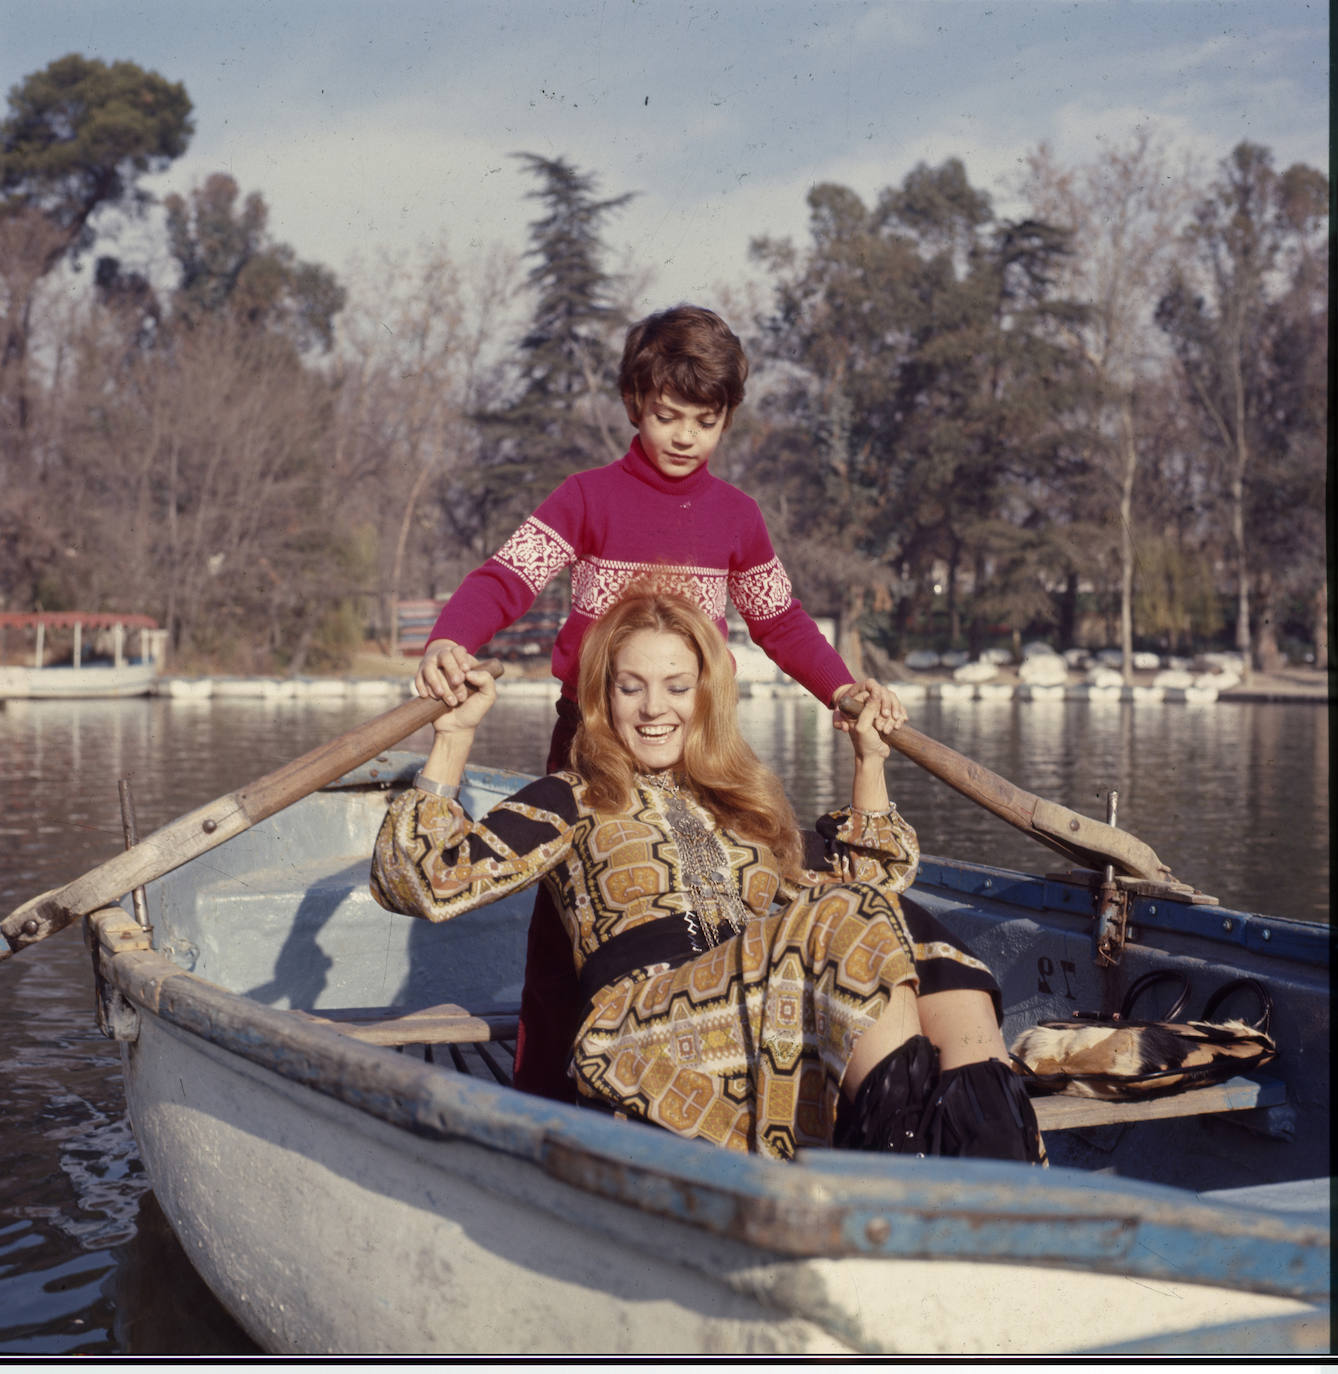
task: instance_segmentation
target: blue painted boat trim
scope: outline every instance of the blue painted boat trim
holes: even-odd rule
[[[1333,933],[1332,926],[1240,911],[1213,905],[1200,905],[1164,897],[1136,897],[1131,905],[1130,924],[1140,931],[1155,930],[1180,933],[1208,943],[1327,968],[1331,960]],[[1093,910],[1093,890],[1084,883],[1032,876],[1024,873],[930,856],[922,856],[916,885],[956,894],[991,907],[997,904],[1025,911],[1062,911],[1090,917]]]

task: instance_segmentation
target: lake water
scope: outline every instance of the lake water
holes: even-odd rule
[[[245,1354],[255,1349],[196,1278],[157,1210],[124,1114],[118,1051],[95,1030],[87,957],[75,928],[0,964],[0,1142],[0,1356],[95,1354]],[[1233,906],[1318,922],[1329,919],[1329,714],[1323,704],[1219,703],[1209,706],[1052,702],[928,702],[911,706],[913,724],[1028,790],[1100,819],[1110,787],[1120,789],[1120,823],[1150,844],[1178,876]],[[85,871],[123,846],[116,779],[131,779],[141,834],[294,758],[378,711],[376,703],[141,700],[120,702],[10,703],[0,713],[0,914]],[[1058,858],[894,754],[889,775],[891,794],[919,832],[923,852],[1030,870],[1063,868]],[[742,703],[744,728],[757,750],[784,778],[802,821],[848,797],[850,751],[815,705],[803,699]],[[498,766],[532,770],[545,754],[553,710],[547,700],[504,698],[480,731],[475,757]],[[408,745],[427,748],[426,731]]]

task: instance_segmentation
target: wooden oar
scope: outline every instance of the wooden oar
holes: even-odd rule
[[[77,918],[110,904],[273,815],[393,746],[449,709],[436,698],[415,698],[379,715],[238,790],[217,799],[181,817],[63,887],[30,900],[0,921],[0,931],[9,947],[0,946],[0,961],[60,930]],[[493,658],[480,664],[495,677],[501,677],[503,665]]]
[[[890,746],[965,796],[1081,867],[1100,870],[1112,865],[1117,875],[1157,882],[1189,892],[1194,890],[1178,880],[1148,845],[1131,834],[1024,791],[988,769],[907,725],[882,736]],[[844,714],[855,718],[860,710],[845,695],[839,704]]]

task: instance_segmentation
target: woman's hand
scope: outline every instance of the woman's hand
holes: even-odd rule
[[[848,694],[850,703],[860,707],[860,715],[853,718],[837,710],[837,729],[850,736],[857,764],[867,760],[871,763],[882,764],[893,750],[883,737],[883,731],[889,731],[893,728],[890,724],[879,726],[879,721],[890,719],[882,705],[860,686]]]
[[[835,694],[838,707],[833,721],[835,728],[850,737],[855,756],[855,765],[852,792],[852,806],[860,811],[882,812],[890,805],[886,783],[885,764],[892,750],[884,737],[906,722],[907,714],[896,694],[873,678]],[[858,715],[853,718],[846,715],[841,704],[858,707]]]
[[[467,696],[466,673],[475,660],[462,646],[448,639],[436,639],[427,645],[415,677],[415,692],[420,697],[434,697],[452,706],[458,706]]]
[[[899,728],[909,720],[906,710],[896,693],[876,679],[869,678],[857,686],[853,684],[838,689],[834,696],[837,707],[833,722],[836,729],[853,734],[859,727],[856,718],[846,716],[840,705],[842,701],[861,707],[860,718],[871,706],[872,710],[871,722],[874,729],[884,734]],[[889,751],[885,748],[881,757],[886,757]]]
[[[497,700],[496,680],[471,655],[465,655],[466,664],[462,671],[461,687],[453,694],[460,699],[460,704],[442,712],[433,722],[434,735],[432,747],[421,771],[427,779],[448,786],[459,784],[462,780],[477,726]]]

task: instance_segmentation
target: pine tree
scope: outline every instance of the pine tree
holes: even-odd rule
[[[517,154],[540,184],[528,194],[543,205],[543,215],[530,223],[527,282],[534,295],[534,313],[519,343],[514,401],[481,417],[491,457],[478,479],[491,491],[507,496],[505,519],[512,517],[521,505],[529,507],[571,473],[621,453],[608,422],[611,404],[617,404],[615,340],[625,322],[612,297],[618,281],[603,267],[606,249],[601,236],[606,219],[632,199],[631,193],[600,199],[595,174],[582,172],[565,159]],[[496,501],[485,502],[498,513]]]
[[[143,210],[153,199],[139,184],[145,175],[161,171],[186,150],[193,130],[190,101],[183,86],[125,60],[109,64],[72,53],[29,75],[8,93],[9,114],[0,124],[0,486],[12,479],[6,466],[19,463],[31,417],[27,360],[38,283],[64,261],[74,261],[94,243],[98,212],[109,205],[132,214]]]

